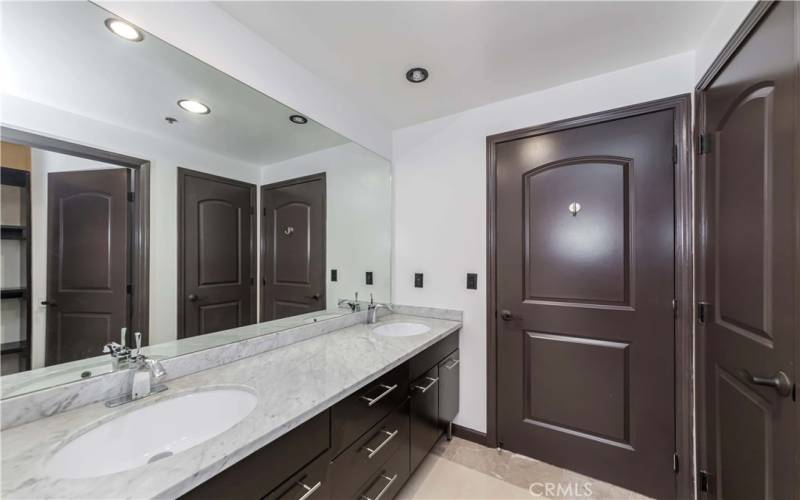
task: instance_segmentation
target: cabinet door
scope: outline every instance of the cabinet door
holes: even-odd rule
[[[297,473],[267,495],[264,500],[326,500],[331,498],[331,490],[327,475],[330,458],[327,452],[321,455],[310,464]]]
[[[446,430],[448,425],[454,420],[459,410],[460,363],[459,350],[456,350],[439,363],[439,419],[441,428]]]
[[[441,435],[442,431],[439,425],[438,416],[439,383],[438,366],[435,366],[411,384],[410,419],[410,469],[414,471],[431,449]]]

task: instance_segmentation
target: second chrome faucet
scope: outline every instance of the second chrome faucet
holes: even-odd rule
[[[106,407],[114,407],[149,396],[166,390],[167,386],[158,382],[165,376],[166,372],[158,360],[147,358],[141,351],[141,332],[135,332],[136,351],[132,351],[125,345],[126,329],[123,328],[121,334],[121,343],[111,342],[104,347],[103,352],[110,353],[114,370],[127,369],[132,372],[131,388],[130,392],[126,392],[106,402]]]

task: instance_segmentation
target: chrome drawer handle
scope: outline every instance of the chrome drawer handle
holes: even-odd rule
[[[388,480],[388,482],[375,498],[371,498],[366,495],[362,495],[361,498],[365,500],[380,500],[382,496],[386,493],[397,478],[399,474],[396,474],[390,478],[384,474],[382,474],[381,478]]]
[[[368,448],[370,447],[365,447],[365,450],[369,452],[368,458],[372,458],[375,455],[387,444],[399,433],[399,429],[395,430],[395,431],[391,432],[384,430],[380,431],[388,436],[380,445],[379,445],[374,449]]]
[[[361,398],[368,402],[368,406],[372,406],[381,400],[398,387],[397,384],[390,386],[383,384],[378,385],[386,390],[375,398],[370,398],[366,396],[361,396]]]
[[[432,388],[439,380],[438,376],[437,378],[425,377],[427,379],[431,381],[430,384],[424,387],[417,385],[414,387],[423,393],[427,392],[430,388]]]
[[[457,366],[460,362],[460,360],[459,359],[455,359],[452,364],[445,365],[445,368],[449,370],[451,370]]]
[[[321,487],[323,481],[318,481],[312,488],[300,481],[296,483],[307,491],[297,500],[305,500],[309,498],[315,491]]]

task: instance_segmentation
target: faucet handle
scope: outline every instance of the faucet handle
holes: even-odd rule
[[[138,357],[141,353],[142,341],[141,336],[141,332],[135,332],[134,335],[135,339],[136,351],[136,356]]]
[[[116,355],[123,347],[124,349],[124,344],[122,345],[116,342],[112,341],[104,345],[102,352],[105,353],[111,353],[112,355]]]
[[[122,347],[125,347],[126,345],[127,329],[126,327],[122,327],[121,330],[121,338],[120,343]]]

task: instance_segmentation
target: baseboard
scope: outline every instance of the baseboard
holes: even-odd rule
[[[489,446],[487,443],[487,437],[485,433],[481,432],[465,427],[456,424],[452,424],[453,434],[454,436],[485,446]]]

